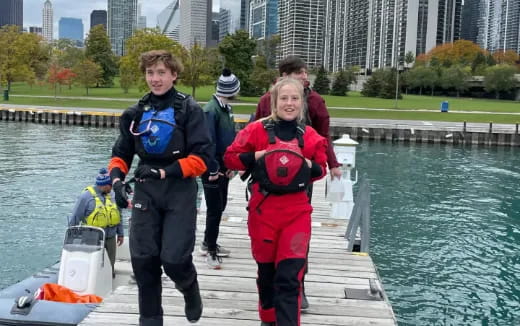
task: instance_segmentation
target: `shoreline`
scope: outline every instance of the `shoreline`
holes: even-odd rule
[[[396,142],[434,143],[458,145],[458,144],[469,145],[500,146],[520,147],[519,124],[470,123],[410,120],[366,119],[331,118],[330,127],[330,135],[334,138],[341,137],[342,134],[349,134],[353,140],[366,140]],[[47,124],[104,127],[118,128],[121,110],[113,109],[85,108],[70,108],[42,106],[37,108],[31,108],[21,105],[11,105],[10,108],[0,106],[0,121],[27,122]],[[235,119],[238,129],[242,128],[249,122],[249,116],[244,114],[236,114]]]

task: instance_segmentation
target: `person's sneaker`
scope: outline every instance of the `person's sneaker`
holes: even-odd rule
[[[276,323],[274,322],[266,322],[262,321],[260,325],[261,326],[276,326]]]
[[[206,256],[206,262],[208,266],[212,269],[221,269],[222,258],[218,256],[219,255],[215,252],[209,252]]]
[[[302,291],[301,308],[302,311],[307,310],[309,307],[309,303],[306,297],[305,292]]]
[[[230,255],[231,251],[227,249],[226,249],[221,246],[217,244],[217,255],[220,257],[227,257]],[[203,242],[199,248],[199,252],[202,256],[206,256],[208,252],[208,248],[205,242]]]
[[[189,291],[183,292],[185,304],[185,316],[189,322],[194,323],[198,321],[202,315],[203,307],[202,301],[199,288],[197,279],[194,284]]]

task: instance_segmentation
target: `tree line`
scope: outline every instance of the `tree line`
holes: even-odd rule
[[[157,29],[144,29],[135,31],[134,35],[125,42],[125,55],[121,57],[114,56],[106,31],[101,24],[92,28],[86,39],[84,48],[77,48],[72,40],[61,39],[51,43],[44,42],[40,36],[28,33],[22,33],[18,26],[5,26],[0,29],[0,85],[10,90],[12,82],[25,81],[30,85],[39,84],[47,84],[57,94],[63,86],[70,88],[74,84],[85,88],[87,96],[90,88],[97,87],[114,87],[115,77],[119,77],[119,85],[125,93],[134,86],[143,91],[146,89],[145,79],[138,66],[140,54],[153,49],[163,49],[171,51],[183,64],[184,70],[179,76],[179,82],[190,87],[194,96],[198,87],[215,84],[218,77],[224,67],[230,68],[241,81],[241,94],[245,96],[255,96],[263,94],[270,86],[278,74],[275,68],[279,37],[275,36],[267,40],[257,41],[250,38],[247,32],[240,30],[231,35],[226,36],[217,48],[207,48],[195,43],[189,50],[164,35]]]

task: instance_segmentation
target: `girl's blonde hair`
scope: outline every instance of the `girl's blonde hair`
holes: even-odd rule
[[[271,115],[268,117],[278,122],[279,118],[277,115],[277,101],[279,93],[282,87],[289,85],[294,86],[297,90],[300,96],[302,104],[298,118],[298,122],[302,122],[304,118],[304,110],[305,106],[304,95],[304,89],[302,83],[298,80],[288,77],[281,77],[270,90],[271,110]]]

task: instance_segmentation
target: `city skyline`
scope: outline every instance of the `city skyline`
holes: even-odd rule
[[[81,1],[75,2],[68,0],[51,0],[54,13],[53,23],[54,37],[58,38],[58,29],[59,19],[63,17],[76,18],[81,19],[85,27],[90,27],[90,15],[93,10],[107,10],[107,0],[93,0],[86,2]],[[23,0],[23,27],[35,26],[42,27],[42,11],[45,0]],[[142,3],[142,15],[147,17],[147,27],[155,27],[157,22],[157,15],[174,0],[167,0],[145,1],[141,0],[138,2]],[[227,3],[228,1],[232,3],[237,1],[221,0],[213,0],[213,11],[218,11],[220,7],[220,2]],[[88,34],[90,28],[85,28],[84,33]]]

